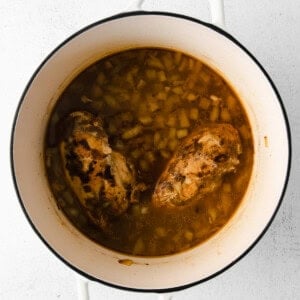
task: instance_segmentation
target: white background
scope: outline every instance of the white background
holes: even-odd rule
[[[107,16],[123,11],[128,5],[129,1],[113,0],[88,0],[82,1],[42,0],[0,0],[0,167],[1,181],[0,232],[0,299],[76,299],[76,277],[73,271],[69,269],[50,252],[33,232],[22,212],[13,187],[10,171],[9,144],[13,116],[22,93],[33,72],[50,51],[70,35],[85,26]],[[300,299],[300,167],[300,1],[272,0],[225,0],[225,7],[227,30],[253,53],[271,76],[281,95],[289,117],[293,139],[293,163],[290,181],[283,203],[273,223],[267,233],[254,249],[238,263],[224,273],[210,281],[186,290],[168,295],[176,299]],[[176,12],[209,21],[208,3],[204,0],[190,0],[186,1],[174,0],[146,0],[143,9],[148,10],[158,10]],[[156,299],[158,295],[126,292],[104,286],[97,283],[89,283],[91,299]]]

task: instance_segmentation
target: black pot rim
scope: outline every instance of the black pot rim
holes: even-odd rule
[[[194,18],[179,14],[166,12],[156,12],[134,11],[133,12],[121,13],[98,21],[83,28],[72,35],[55,48],[44,60],[39,66],[33,74],[23,92],[18,105],[14,118],[12,126],[10,146],[10,163],[14,186],[21,207],[29,223],[34,231],[51,252],[69,267],[89,280],[98,282],[108,286],[124,290],[137,292],[166,293],[177,291],[191,287],[209,280],[217,276],[227,270],[234,265],[249,253],[267,231],[274,219],[278,211],[287,188],[290,173],[292,152],[291,147],[291,133],[287,115],[280,95],[274,83],[266,71],[253,54],[252,54],[238,41],[231,35],[218,27],[209,23],[198,20]],[[154,289],[130,288],[132,287],[121,286],[107,282],[92,276],[74,266],[53,249],[35,226],[25,208],[18,189],[17,180],[14,167],[13,152],[14,135],[19,112],[26,94],[32,83],[32,82],[40,70],[51,57],[61,48],[71,40],[82,33],[98,25],[114,20],[137,15],[158,15],[172,17],[191,21],[202,25],[214,30],[215,31],[224,36],[236,45],[250,57],[259,68],[269,82],[276,95],[281,108],[285,123],[288,142],[288,162],[283,189],[276,208],[272,216],[260,234],[252,244],[237,258],[220,270],[205,278],[191,283],[170,288]]]

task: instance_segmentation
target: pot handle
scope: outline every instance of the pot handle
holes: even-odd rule
[[[225,29],[225,23],[224,4],[224,0],[208,0],[210,8],[211,16],[211,23],[223,29]],[[133,0],[127,8],[126,11],[137,10],[142,10],[142,6],[145,1],[146,0]]]
[[[211,15],[211,23],[223,29],[225,29],[225,21],[224,4],[224,0],[209,0]]]

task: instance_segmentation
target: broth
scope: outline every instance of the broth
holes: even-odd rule
[[[206,240],[223,227],[234,213],[242,200],[250,178],[253,162],[253,140],[249,122],[239,99],[225,80],[208,66],[202,62],[181,52],[166,49],[146,48],[128,50],[111,55],[100,60],[81,72],[68,86],[59,98],[51,114],[45,139],[45,163],[47,177],[58,206],[72,223],[85,235],[96,242],[110,249],[129,254],[147,256],[167,255],[188,249]],[[136,180],[144,183],[146,187],[139,193],[137,201],[130,202],[124,211],[117,216],[109,217],[109,231],[103,230],[92,221],[66,177],[65,164],[61,156],[60,144],[66,129],[62,124],[69,114],[76,111],[84,111],[100,118],[103,122],[103,128],[108,137],[109,146],[115,151],[122,154],[134,167]],[[238,132],[241,140],[242,152],[238,157],[239,163],[234,172],[229,172],[221,176],[217,188],[205,194],[201,198],[186,205],[173,209],[155,206],[151,200],[157,181],[178,148],[186,140],[196,127],[210,126],[212,124],[231,124]],[[103,200],[100,204],[104,207],[111,204]],[[100,209],[97,203],[94,209]]]

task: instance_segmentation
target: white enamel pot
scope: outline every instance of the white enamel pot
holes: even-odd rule
[[[18,108],[13,126],[11,146],[12,171],[18,196],[26,216],[34,230],[51,251],[70,267],[92,280],[127,289],[149,291],[169,291],[190,286],[208,279],[227,269],[241,258],[252,248],[267,229],[277,211],[285,190],[289,173],[291,155],[289,127],[281,99],[269,76],[253,56],[237,41],[224,31],[215,26],[184,16],[166,13],[133,12],[114,16],[96,23],[80,31],[68,39],[53,51],[37,69],[25,90]],[[85,237],[73,227],[57,207],[46,180],[43,159],[43,142],[48,118],[58,96],[72,79],[87,66],[106,55],[124,49],[147,46],[169,48],[179,50],[202,60],[223,75],[240,97],[250,120],[254,136],[255,156],[253,171],[248,189],[240,206],[237,211],[224,228],[204,243],[187,251],[174,255],[154,258],[132,257],[104,248]],[[119,260],[130,258],[134,263],[130,266],[120,265]]]

